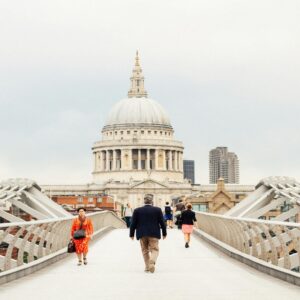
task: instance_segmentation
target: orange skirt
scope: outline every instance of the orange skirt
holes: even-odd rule
[[[76,252],[78,254],[84,253],[84,254],[88,253],[88,244],[90,239],[88,238],[83,238],[85,239],[75,240],[74,240]]]
[[[193,231],[193,225],[183,224],[182,226],[182,230],[184,234],[191,234]]]

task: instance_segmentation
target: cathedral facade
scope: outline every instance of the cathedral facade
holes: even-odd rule
[[[109,181],[113,181],[128,182],[132,180],[145,180],[147,177],[157,181],[171,181],[183,183],[183,143],[174,139],[174,131],[170,121],[169,117],[163,107],[156,101],[147,97],[147,93],[144,88],[144,79],[137,54],[131,80],[131,87],[128,93],[128,97],[116,103],[109,114],[105,125],[102,130],[102,140],[95,143],[93,147],[94,161],[94,169],[93,174],[94,182],[101,183]]]
[[[94,202],[101,203],[103,197],[111,202],[115,210],[129,202],[134,208],[143,205],[144,194],[153,194],[154,204],[158,206],[163,207],[167,201],[173,203],[177,201],[179,197],[189,197],[206,193],[213,193],[216,187],[212,185],[205,186],[199,185],[192,186],[183,176],[183,165],[184,147],[182,142],[175,139],[173,126],[168,115],[162,106],[154,100],[149,98],[144,86],[144,77],[137,52],[131,79],[131,86],[126,98],[116,103],[111,110],[101,132],[101,139],[92,146],[93,161],[92,182],[80,185],[46,185],[42,187],[47,194],[61,204],[65,201],[67,205],[77,208],[82,206],[91,207],[101,207],[101,205],[95,206]],[[245,195],[254,190],[253,186],[236,186],[228,187],[229,192],[233,190],[236,195],[240,194]],[[87,203],[82,203],[84,198]],[[69,197],[69,201],[65,200]]]

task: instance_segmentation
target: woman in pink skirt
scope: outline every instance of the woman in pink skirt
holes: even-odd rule
[[[194,222],[196,222],[196,216],[194,211],[192,211],[192,206],[191,204],[187,204],[186,206],[186,210],[183,211],[181,215],[182,225],[182,231],[184,234],[185,243],[185,247],[188,248],[189,246],[190,240],[190,236],[193,231]]]

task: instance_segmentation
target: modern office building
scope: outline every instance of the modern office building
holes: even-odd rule
[[[189,180],[191,184],[195,184],[195,164],[194,160],[185,160],[183,161],[184,167],[184,179],[185,179]]]
[[[209,180],[210,184],[216,184],[219,178],[223,178],[226,183],[235,184],[239,184],[239,160],[236,154],[232,152],[228,152],[228,147],[218,147],[213,149],[209,152]]]

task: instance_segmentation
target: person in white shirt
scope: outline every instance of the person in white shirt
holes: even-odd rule
[[[130,226],[133,213],[133,211],[129,203],[128,202],[124,210],[124,218],[128,229]]]

